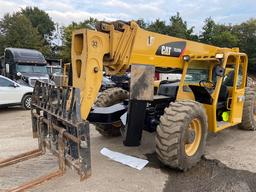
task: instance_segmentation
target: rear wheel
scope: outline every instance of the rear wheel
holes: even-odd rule
[[[170,103],[169,107],[165,109],[165,113],[160,119],[160,123],[157,128],[156,141],[156,152],[160,161],[164,164],[170,167],[179,169],[184,171],[189,169],[202,159],[201,158],[204,153],[206,142],[208,127],[207,121],[207,117],[203,106],[199,103],[192,101],[179,101],[174,103]]]
[[[247,130],[256,130],[256,100],[255,87],[247,87],[245,91],[245,98],[243,110],[242,123],[238,126],[242,129]]]
[[[31,108],[31,102],[32,100],[31,95],[25,95],[22,100],[22,107],[27,110],[30,110]]]
[[[256,85],[256,83],[254,79],[248,76],[247,79],[247,87],[255,87]]]
[[[128,98],[129,97],[129,93],[127,91],[120,88],[111,88],[102,92],[102,93],[97,99],[95,103],[95,106],[102,107],[108,107],[121,102]],[[96,124],[96,130],[102,135],[106,137],[113,137],[118,136],[122,133],[120,133],[120,127],[121,129],[123,125],[121,121],[119,121],[112,124]]]

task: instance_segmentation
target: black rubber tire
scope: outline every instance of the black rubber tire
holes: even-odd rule
[[[255,91],[256,91],[255,87],[246,87],[245,92],[245,98],[243,110],[242,121],[240,125],[239,123],[239,128],[246,130],[250,130],[255,131],[256,129],[256,122],[254,116],[254,111],[256,107],[256,95]]]
[[[255,87],[256,86],[256,82],[253,78],[248,76],[247,79],[247,87]]]
[[[110,88],[106,90],[102,92],[102,93],[97,99],[95,103],[95,106],[102,107],[106,107],[119,103],[123,101],[129,97],[129,93],[121,88]],[[121,135],[120,130],[121,129],[123,125],[122,125],[121,121],[113,124],[105,124],[107,125],[100,124],[96,124],[96,130],[102,135],[106,137],[114,137],[119,136]]]
[[[31,104],[32,98],[30,94],[25,95],[22,99],[22,107],[26,110],[30,110],[31,108]]]
[[[206,142],[207,135],[208,131],[208,127],[207,116],[205,110],[201,104],[197,102],[193,101],[180,101],[171,103],[165,110],[165,112],[160,119],[160,123],[157,128],[156,135],[156,152],[159,160],[165,165],[176,169],[185,171],[189,169],[198,163],[204,153]],[[198,118],[201,124],[201,139],[197,150],[194,155],[188,156],[185,151],[185,138],[186,130],[189,125],[194,118]]]

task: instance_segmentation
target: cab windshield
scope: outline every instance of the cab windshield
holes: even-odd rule
[[[26,73],[38,73],[47,74],[47,71],[46,66],[42,66],[28,65],[17,65],[17,72]]]
[[[188,69],[187,72],[185,79],[185,82],[190,83],[198,83],[202,80],[208,80],[209,76],[209,70],[207,69]]]
[[[48,74],[61,74],[62,73],[62,69],[59,67],[47,67],[47,70]]]
[[[202,80],[209,80],[209,76],[210,66],[211,66],[209,62],[210,61],[196,61],[196,60],[189,63],[189,64],[186,75],[185,80],[186,83],[191,84],[197,84]]]

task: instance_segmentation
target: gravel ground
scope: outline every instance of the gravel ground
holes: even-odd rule
[[[71,170],[68,169],[65,175],[54,179],[40,185],[30,190],[40,192],[52,191],[75,192],[81,191],[102,192],[112,192],[144,191],[148,192],[161,191],[167,192],[192,191],[248,191],[256,191],[256,147],[253,145],[256,140],[256,132],[239,130],[235,127],[223,131],[217,134],[209,134],[205,156],[200,163],[189,171],[184,173],[175,171],[162,166],[156,158],[154,151],[154,134],[144,133],[141,146],[131,148],[122,146],[122,141],[121,137],[108,139],[104,138],[98,134],[92,125],[91,133],[92,171],[92,176],[83,182],[79,182],[79,177]],[[28,151],[37,147],[37,141],[32,138],[30,112],[17,108],[0,109],[0,159],[10,157],[19,153]],[[57,169],[57,163],[55,158],[49,154],[47,155],[14,165],[0,169],[0,191],[4,191],[30,179],[43,175],[52,170]],[[110,160],[98,153],[103,147],[107,147],[112,150],[139,157],[150,160],[150,162],[141,172]]]

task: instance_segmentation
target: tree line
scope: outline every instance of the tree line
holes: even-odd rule
[[[12,14],[6,14],[0,21],[0,56],[3,55],[4,49],[7,47],[14,47],[31,48],[39,50],[47,57],[55,57],[62,58],[64,62],[70,62],[71,38],[72,30],[82,28],[94,29],[96,24],[99,21],[95,18],[90,18],[80,22],[73,22],[67,26],[63,27],[59,27],[49,16],[45,11],[35,7],[28,7]],[[222,47],[239,47],[241,51],[247,53],[249,57],[249,70],[255,69],[256,57],[256,19],[250,19],[239,24],[221,24],[217,23],[210,17],[205,19],[203,26],[198,35],[196,34],[193,27],[189,27],[186,21],[178,13],[174,15],[167,21],[159,19],[150,22],[146,22],[142,18],[137,21],[140,26],[145,29],[151,31],[172,36],[191,40]],[[61,40],[61,45],[56,43],[57,40]]]

